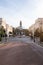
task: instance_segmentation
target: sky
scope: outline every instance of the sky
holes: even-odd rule
[[[39,18],[43,18],[43,0],[0,0],[0,18],[4,18],[6,21],[6,23],[14,27],[18,27],[20,22],[21,20],[22,22],[23,29],[24,28],[28,28],[33,24],[34,24],[36,19]]]

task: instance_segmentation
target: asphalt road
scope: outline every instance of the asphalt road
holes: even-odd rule
[[[0,45],[0,65],[43,65],[43,47],[40,46],[34,43],[32,43],[34,42],[29,39],[31,38],[12,38],[12,40],[10,39],[8,39],[12,41],[7,44]]]

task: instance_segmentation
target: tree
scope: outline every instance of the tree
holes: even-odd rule
[[[12,33],[14,37],[16,34],[16,30],[17,29],[13,28],[13,32]]]
[[[23,33],[24,32],[26,36],[29,36],[29,30],[27,29],[23,29]]]
[[[41,32],[40,35],[40,42],[43,42],[43,32]]]
[[[37,28],[34,33],[35,38],[36,37],[39,37],[40,35],[39,29]]]
[[[6,32],[3,26],[0,28],[0,33],[1,37],[4,37]]]
[[[1,27],[0,28],[0,41],[3,39],[1,38],[5,36],[5,30],[3,26]]]

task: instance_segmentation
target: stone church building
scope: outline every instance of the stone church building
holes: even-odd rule
[[[17,30],[16,34],[19,35],[23,35],[24,34],[22,25],[22,21],[20,21],[20,25],[16,28]]]

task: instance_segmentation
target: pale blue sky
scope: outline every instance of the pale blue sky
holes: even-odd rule
[[[24,29],[25,28],[27,28],[32,25],[35,21],[35,19],[37,19],[39,17],[43,17],[43,0],[0,0],[0,17],[4,18],[8,24],[9,24],[15,27],[19,26],[20,19],[22,21]]]

